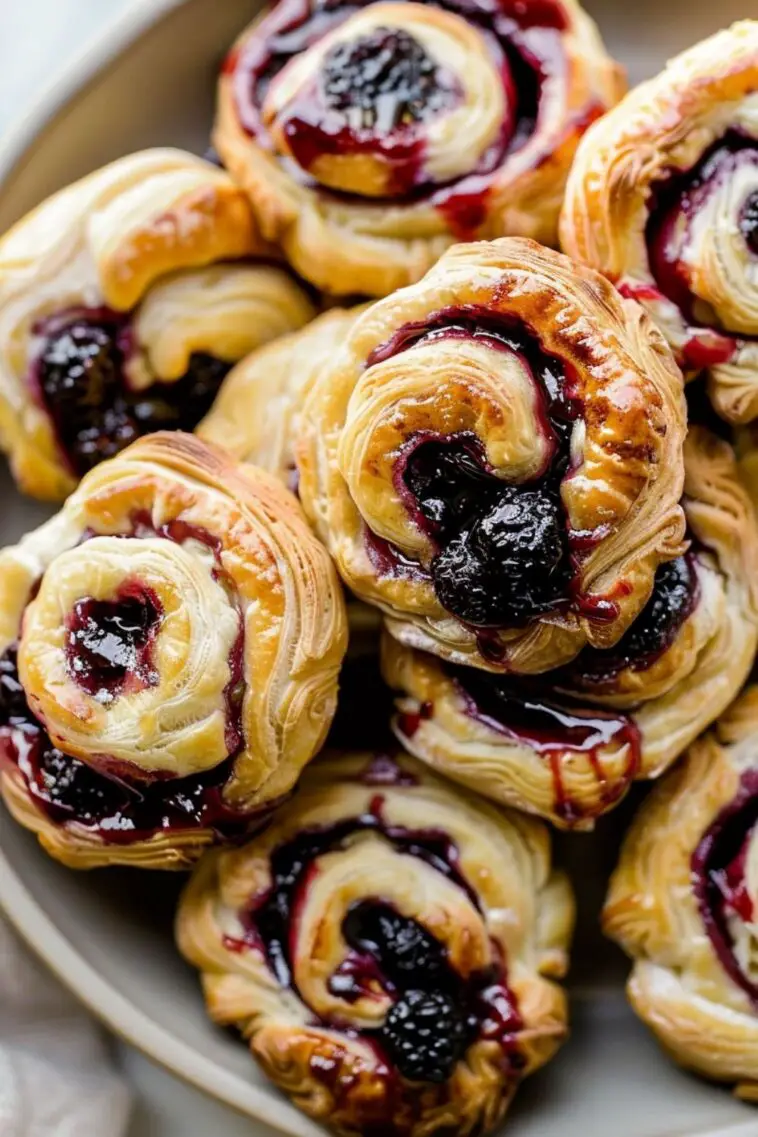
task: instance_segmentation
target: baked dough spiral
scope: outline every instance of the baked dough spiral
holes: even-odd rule
[[[15,818],[37,833],[47,852],[74,868],[127,863],[145,867],[183,868],[215,840],[247,834],[292,788],[301,770],[320,747],[335,709],[338,670],[346,645],[344,601],[328,556],[310,532],[294,498],[266,473],[238,464],[192,436],[173,431],[146,437],[88,474],[57,516],[0,555],[0,756],[3,760],[2,795]]]
[[[354,323],[341,348],[313,382],[300,417],[296,453],[302,502],[352,592],[384,610],[390,632],[405,645],[430,651],[454,663],[524,672],[543,671],[569,661],[587,644],[608,648],[619,639],[649,599],[657,566],[683,553],[684,517],[681,507],[685,413],[681,377],[663,340],[637,304],[622,300],[603,278],[528,240],[505,239],[450,249],[422,281],[374,304]]]
[[[685,509],[691,546],[687,553],[659,567],[650,600],[620,641],[612,649],[585,649],[570,665],[532,680],[497,676],[447,664],[430,655],[405,647],[387,635],[383,645],[384,679],[399,693],[393,729],[405,747],[435,768],[495,800],[539,814],[562,827],[590,828],[596,817],[618,804],[634,779],[657,778],[728,705],[746,681],[758,644],[758,528],[748,495],[741,485],[732,448],[701,427],[692,427],[685,444]]]
[[[548,830],[523,815],[502,811],[442,781],[407,756],[352,754],[317,761],[306,771],[294,799],[279,812],[269,828],[243,848],[208,854],[199,864],[184,893],[177,916],[177,942],[184,956],[201,970],[207,1006],[215,1022],[239,1027],[268,1076],[306,1113],[345,1137],[367,1132],[413,1137],[483,1135],[499,1122],[521,1078],[548,1061],[566,1033],[566,1002],[562,989],[548,979],[565,974],[574,905],[566,877],[551,870]]]
[[[172,148],[140,152],[116,161],[52,196],[0,239],[0,441],[22,490],[39,497],[61,501],[88,469],[150,431],[171,428],[192,430],[208,409],[231,365],[261,344],[303,325],[314,314],[311,301],[285,270],[268,263],[241,259],[266,253],[246,199],[225,172],[194,156]]]
[[[580,136],[590,123],[616,101],[624,89],[620,68],[607,56],[594,23],[574,0],[501,0],[494,6],[483,0],[435,0],[431,4],[397,0],[326,5],[317,0],[281,0],[240,34],[221,72],[214,143],[227,168],[249,193],[264,236],[281,244],[299,274],[331,293],[382,296],[421,277],[453,241],[513,234],[554,243],[565,178]]]
[[[560,230],[562,246],[569,254],[606,274],[621,291],[642,303],[666,336],[687,376],[707,371],[711,399],[720,414],[733,422],[745,422],[758,416],[758,59],[758,21],[746,20],[731,26],[673,59],[661,74],[636,88],[612,111],[588,131],[580,145],[569,177]]]
[[[755,914],[758,906],[758,687],[751,685],[715,728],[692,746],[686,758],[645,801],[626,838],[610,887],[603,918],[605,931],[624,948],[634,961],[627,989],[633,1007],[677,1061],[713,1079],[735,1084],[741,1095],[758,1101],[758,945]]]
[[[328,365],[363,308],[358,306],[348,309],[334,308],[319,316],[306,326],[253,352],[233,368],[226,379],[210,412],[196,429],[199,436],[222,447],[240,461],[249,462],[274,474],[293,490],[297,487],[298,479],[294,450],[298,416],[307,394],[321,370]]]

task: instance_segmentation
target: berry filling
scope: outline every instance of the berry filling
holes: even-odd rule
[[[58,750],[28,705],[18,674],[16,645],[0,657],[0,759],[17,766],[37,807],[55,824],[75,823],[87,828],[106,842],[125,845],[157,834],[192,828],[212,829],[225,839],[243,838],[260,825],[263,811],[244,812],[226,805],[223,791],[232,773],[234,757],[244,743],[241,721],[243,693],[243,629],[240,621],[240,632],[229,659],[230,679],[225,692],[227,715],[226,740],[230,757],[211,770],[187,777],[156,776],[149,780],[129,766],[102,755],[96,769]],[[85,598],[76,604],[69,620],[66,662],[68,673],[89,694],[106,704],[122,694],[146,689],[159,681],[152,664],[152,646],[160,627],[161,613],[159,601],[138,582],[129,582],[113,602]],[[131,530],[119,536],[159,537],[180,543],[195,539],[212,549],[216,557],[215,577],[225,581],[217,540],[207,532],[176,519],[156,528],[147,514],[133,517]]]
[[[139,436],[161,429],[192,430],[208,411],[231,364],[204,353],[193,353],[187,372],[175,382],[158,382],[141,391],[130,389],[126,367],[136,351],[128,316],[105,309],[84,309],[60,314],[34,330],[45,340],[33,367],[32,382],[52,422],[60,446],[75,474],[81,476],[100,462],[115,455]]]
[[[683,349],[684,362],[691,368],[702,368],[730,361],[738,341],[751,338],[741,333],[737,336],[730,333],[730,328],[718,327],[718,317],[711,307],[692,291],[686,253],[698,214],[706,205],[709,198],[734,177],[741,168],[758,166],[758,147],[755,140],[731,131],[712,146],[691,171],[673,173],[652,189],[652,204],[646,228],[646,237],[650,267],[660,293],[677,306],[693,332]],[[758,194],[752,192],[743,205],[737,223],[751,253],[758,254]]]
[[[329,990],[349,1005],[364,997],[392,997],[392,1005],[381,1028],[359,1032],[408,1080],[443,1084],[468,1047],[481,1036],[498,1041],[514,1072],[522,1065],[516,1049],[520,1020],[500,963],[465,980],[451,968],[445,947],[418,922],[397,912],[391,905],[377,898],[354,903],[343,920],[342,932],[350,951],[329,981]],[[294,988],[291,953],[295,946],[299,908],[305,903],[309,880],[318,870],[317,858],[350,842],[361,831],[378,831],[402,853],[419,857],[474,896],[459,872],[457,851],[445,835],[429,831],[415,832],[387,825],[382,818],[383,798],[373,800],[370,812],[326,829],[305,832],[273,852],[271,861],[272,883],[269,891],[240,915],[245,931],[244,939],[230,944],[236,951],[248,947],[263,951],[281,986]],[[354,1030],[344,1021],[324,1024],[333,1029]]]
[[[694,556],[690,553],[662,564],[657,568],[652,593],[641,613],[615,646],[609,649],[585,647],[577,658],[562,673],[570,684],[585,687],[591,687],[613,682],[622,670],[642,671],[650,667],[669,649],[684,623],[696,607],[699,595],[699,588]]]
[[[560,0],[525,5],[521,0],[499,0],[494,6],[486,0],[420,0],[457,15],[478,27],[500,72],[508,110],[499,137],[467,175],[447,185],[432,185],[425,171],[423,136],[408,138],[407,129],[443,111],[460,97],[453,77],[445,77],[411,36],[402,29],[378,29],[360,40],[338,46],[327,55],[320,79],[321,90],[303,92],[288,123],[287,139],[298,163],[290,172],[315,188],[319,186],[308,174],[319,154],[373,151],[396,167],[389,191],[391,198],[429,196],[459,238],[473,235],[486,217],[487,201],[494,176],[507,157],[523,147],[533,136],[540,113],[543,87],[550,78],[565,72],[565,58],[561,38],[568,23]],[[262,118],[262,109],[271,81],[293,57],[305,51],[363,7],[368,0],[338,6],[330,0],[279,0],[255,35],[229,55],[223,71],[231,76],[236,109],[243,127],[269,151],[274,147]],[[579,111],[566,128],[568,134],[580,134],[602,110],[594,102]],[[329,112],[336,112],[365,129],[332,129],[328,124]],[[546,159],[555,147],[554,139],[534,156],[535,165]]]
[[[571,472],[570,443],[573,426],[580,414],[580,403],[571,393],[570,379],[561,361],[547,355],[525,331],[476,308],[443,310],[421,325],[408,325],[371,355],[368,366],[440,337],[474,339],[496,350],[515,354],[534,380],[540,431],[553,451],[547,469],[530,483],[510,484],[495,475],[488,463],[480,440],[470,433],[445,437],[418,435],[410,438],[398,461],[395,478],[397,489],[415,523],[428,535],[436,549],[428,568],[419,566],[421,576],[428,571],[441,605],[463,622],[481,630],[521,626],[539,615],[567,605],[572,597],[574,572],[571,546],[560,495],[561,481]],[[375,536],[366,546],[377,571],[394,572],[389,555],[378,555]],[[395,561],[404,556],[395,550]]]
[[[758,772],[750,770],[743,773],[739,793],[721,813],[703,836],[692,857],[691,864],[695,895],[707,934],[726,973],[743,990],[758,1010],[758,985],[753,974],[746,974],[737,957],[734,938],[734,922],[751,923],[755,920],[754,904],[747,887],[746,872],[748,855],[758,827]]]
[[[124,691],[132,692],[156,685],[159,678],[152,665],[151,649],[161,621],[161,606],[152,593],[136,583],[136,587],[124,587],[115,601],[97,601],[90,597],[77,601],[68,622],[68,641],[66,647],[66,662],[69,675],[89,694],[107,704]]]

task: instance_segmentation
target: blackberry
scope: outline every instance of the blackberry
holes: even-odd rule
[[[36,775],[37,788],[54,811],[60,811],[62,820],[69,816],[86,825],[96,825],[105,818],[116,818],[127,805],[129,794],[127,790],[111,780],[102,776],[82,762],[63,753],[46,740],[39,756]]]
[[[25,695],[18,676],[17,655],[17,647],[14,645],[8,649],[0,659],[0,726],[26,721],[29,717],[29,713]]]
[[[404,917],[388,906],[368,902],[355,905],[348,914],[343,925],[343,933],[349,945],[357,951],[368,953],[379,961],[383,971],[396,986],[402,990],[410,986],[423,990],[438,989],[446,982],[448,969],[442,945],[414,920]]]
[[[470,443],[454,442],[427,442],[417,447],[409,457],[403,473],[404,483],[417,502],[419,510],[433,532],[442,539],[479,511],[484,503],[496,497],[503,485],[484,469],[484,455],[478,440],[472,439]]]
[[[448,994],[419,990],[409,990],[393,1005],[380,1032],[380,1041],[386,1047],[401,1075],[411,1081],[443,1083],[448,1079],[455,1065],[465,1052],[469,1031],[465,1018]]]

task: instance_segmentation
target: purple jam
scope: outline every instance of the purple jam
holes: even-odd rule
[[[581,411],[579,400],[572,393],[573,379],[562,362],[542,350],[537,340],[526,329],[485,310],[471,306],[441,310],[422,323],[407,325],[371,354],[367,367],[420,345],[444,338],[472,339],[495,351],[515,354],[533,379],[540,430],[549,448],[548,466],[529,482],[514,484],[497,477],[487,462],[482,443],[475,435],[466,433],[444,437],[420,434],[410,438],[396,461],[395,485],[414,522],[432,541],[435,551],[429,566],[416,566],[418,576],[430,575],[440,604],[464,623],[481,630],[525,625],[537,616],[570,604],[575,567],[560,494],[561,482],[570,472],[570,443],[572,428]],[[403,554],[371,534],[366,542],[369,555],[378,571],[401,576],[412,575],[415,569]]]
[[[117,454],[138,437],[161,429],[192,430],[209,410],[231,364],[204,353],[193,353],[187,373],[172,384],[157,382],[145,390],[130,390],[125,368],[136,350],[129,316],[104,309],[76,309],[47,320],[34,330],[43,337],[43,345],[32,369],[31,382],[51,420],[61,448],[75,474],[81,476],[98,463]]]
[[[441,73],[414,38],[400,29],[376,29],[371,35],[331,50],[314,89],[308,88],[288,111],[285,133],[298,165],[289,171],[315,189],[320,188],[308,173],[321,154],[374,153],[394,170],[388,194],[393,200],[429,197],[459,238],[471,237],[486,218],[487,202],[495,175],[509,157],[534,138],[546,81],[563,75],[566,63],[561,37],[568,23],[560,0],[543,0],[538,4],[504,0],[420,0],[461,16],[478,28],[501,75],[508,110],[498,138],[467,175],[446,185],[433,185],[425,168],[425,143],[417,127],[454,104],[460,96],[454,78]],[[364,6],[369,0],[337,6],[329,0],[280,0],[244,46],[235,48],[225,63],[224,73],[231,76],[237,111],[243,126],[268,151],[274,146],[261,116],[269,85],[292,58],[307,50]],[[602,109],[593,102],[579,109],[565,130],[579,136]],[[536,166],[550,158],[557,141],[551,138],[533,159]]]
[[[161,622],[162,612],[160,603],[150,590],[135,582],[134,586],[124,586],[114,601],[97,601],[90,597],[77,601],[68,621],[68,641],[66,647],[66,664],[69,675],[89,694],[104,703],[110,702],[124,691],[133,692],[158,684],[158,676],[152,664],[152,646]]]
[[[671,646],[683,625],[695,609],[700,594],[694,555],[689,553],[658,566],[651,596],[641,613],[614,647],[607,649],[585,647],[577,658],[561,672],[569,683],[586,689],[613,682],[623,670],[643,671],[653,665]]]
[[[736,348],[736,340],[728,328],[714,328],[715,314],[692,292],[688,270],[682,259],[694,219],[721,184],[732,179],[739,168],[745,165],[758,166],[758,145],[755,140],[735,132],[729,132],[710,147],[692,170],[673,173],[651,188],[652,200],[646,230],[649,263],[660,294],[675,304],[693,330],[693,335],[683,349],[684,361],[691,368],[706,367],[729,361]],[[743,205],[738,222],[740,229],[751,252],[758,253],[758,194],[751,194]],[[740,334],[738,339],[752,338]]]
[[[753,903],[747,890],[746,873],[746,860],[758,821],[758,772],[753,769],[743,772],[738,793],[733,801],[724,808],[703,836],[692,857],[691,864],[694,891],[704,926],[715,951],[726,973],[746,994],[758,1011],[758,984],[741,968],[735,953],[735,946],[729,926],[730,919],[735,917],[744,922],[752,922],[755,916]]]
[[[574,824],[588,817],[568,795],[563,785],[562,766],[566,753],[584,754],[590,762],[601,789],[598,812],[602,812],[621,798],[633,780],[639,767],[641,742],[638,729],[631,718],[620,713],[578,706],[568,699],[558,702],[553,693],[536,679],[512,679],[473,669],[448,665],[447,669],[464,698],[467,714],[515,743],[525,745],[543,756],[550,764],[555,793],[554,811],[567,824]],[[628,760],[622,777],[609,781],[602,764],[602,750],[613,745],[628,747]],[[412,724],[401,718],[400,726],[403,731]]]
[[[354,903],[344,919],[342,931],[349,951],[329,982],[329,991],[349,1005],[361,998],[391,998],[392,1005],[381,1028],[358,1032],[376,1048],[388,1077],[392,1068],[407,1080],[443,1084],[470,1044],[481,1036],[498,1041],[513,1072],[522,1066],[516,1043],[521,1025],[512,991],[507,988],[502,963],[464,979],[451,966],[445,946],[414,919],[404,916],[379,896]],[[272,887],[240,915],[246,932],[235,951],[248,947],[263,951],[280,985],[294,988],[291,953],[297,940],[298,913],[322,855],[345,846],[358,831],[378,831],[401,852],[420,857],[470,892],[457,867],[457,851],[443,834],[392,828],[382,820],[382,798],[377,798],[369,812],[326,829],[305,832],[271,853]],[[324,1022],[331,1029],[346,1029],[343,1022]]]

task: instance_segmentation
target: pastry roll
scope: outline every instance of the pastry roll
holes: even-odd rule
[[[35,833],[48,853],[72,867],[86,868],[120,863],[152,868],[185,868],[212,842],[245,836],[290,792],[302,768],[321,746],[335,709],[338,670],[346,645],[344,604],[339,583],[325,551],[311,534],[293,497],[266,473],[238,464],[192,436],[177,432],[151,435],[88,474],[57,515],[0,556],[0,788],[12,815]]]
[[[276,475],[292,489],[297,489],[298,477],[294,454],[294,440],[297,418],[307,392],[322,368],[329,366],[343,339],[364,308],[356,307],[349,309],[335,308],[319,316],[305,327],[255,351],[234,367],[225,381],[211,411],[197,428],[197,433],[208,441],[220,445],[239,460],[252,463]]]
[[[399,693],[394,728],[399,740],[413,753],[446,774],[498,801],[539,814],[562,827],[586,828],[621,799],[634,779],[657,777],[734,699],[750,671],[758,644],[758,527],[747,495],[738,478],[734,455],[727,443],[695,426],[685,440],[685,507],[690,543],[689,551],[658,567],[650,600],[614,648],[585,648],[569,665],[537,677],[504,677],[450,664],[386,637],[383,647],[384,679]]]
[[[345,1137],[371,1133],[412,1137],[470,1137],[490,1131],[501,1118],[521,1078],[548,1061],[566,1033],[566,999],[552,978],[564,975],[574,906],[566,877],[551,870],[548,830],[525,815],[505,812],[442,781],[407,756],[348,754],[314,763],[304,775],[294,799],[279,812],[269,828],[245,847],[204,856],[185,891],[177,915],[177,940],[183,955],[200,969],[208,1009],[216,1023],[238,1026],[267,1075],[306,1113]]]
[[[751,686],[716,726],[692,746],[686,758],[645,801],[624,842],[618,866],[613,875],[603,917],[605,932],[625,949],[634,962],[626,990],[634,1008],[676,1060],[710,1078],[733,1084],[741,1095],[758,1101],[758,962],[756,932],[758,905],[758,687]]]
[[[684,516],[681,506],[685,412],[681,377],[665,344],[638,305],[622,299],[603,278],[528,240],[505,239],[450,249],[422,281],[374,304],[353,324],[339,351],[313,382],[299,420],[297,455],[301,500],[352,592],[384,610],[390,633],[407,646],[427,650],[451,662],[495,670],[536,673],[568,662],[586,645],[609,647],[618,641],[650,598],[657,566],[684,553]]]
[[[171,148],[136,153],[113,163],[52,196],[0,239],[0,444],[9,455],[14,475],[24,491],[42,498],[61,501],[84,473],[140,436],[159,429],[192,430],[207,412],[230,366],[259,345],[303,325],[313,314],[311,301],[284,269],[248,258],[268,251],[256,230],[247,200],[225,172],[194,156]]]
[[[565,179],[578,141],[586,127],[618,99],[625,88],[619,67],[606,54],[595,25],[575,0],[504,0],[495,7],[483,0],[438,0],[434,4],[398,0],[324,5],[313,0],[281,0],[242,33],[225,62],[220,79],[214,143],[228,170],[249,193],[264,236],[279,243],[301,275],[331,293],[381,296],[418,279],[453,241],[516,234],[554,244]]]
[[[758,21],[745,20],[717,34],[672,60],[659,76],[640,85],[585,135],[570,174],[559,233],[565,252],[604,273],[624,293],[642,303],[666,336],[687,376],[706,371],[712,403],[723,417],[738,423],[758,417]]]

